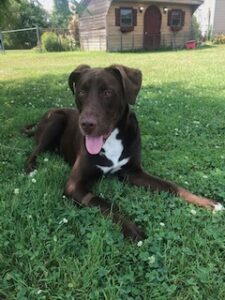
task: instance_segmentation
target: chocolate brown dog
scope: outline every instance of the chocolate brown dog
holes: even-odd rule
[[[54,109],[47,112],[36,126],[30,125],[23,129],[24,134],[33,135],[37,142],[37,146],[28,158],[26,171],[30,172],[36,168],[36,159],[39,154],[48,150],[57,150],[72,167],[65,189],[65,195],[73,199],[83,206],[98,206],[104,215],[110,215],[113,221],[121,225],[124,236],[137,240],[142,240],[145,236],[142,230],[122,216],[116,208],[112,209],[110,203],[104,199],[90,193],[90,185],[103,174],[115,174],[121,180],[156,191],[164,191],[172,193],[182,198],[188,202],[218,210],[222,209],[222,205],[203,197],[197,196],[175,184],[150,175],[143,171],[140,158],[141,144],[139,127],[135,114],[129,110],[129,105],[134,105],[138,93],[141,87],[142,77],[141,71],[116,64],[106,68],[91,68],[86,65],[81,65],[72,72],[69,77],[69,85],[76,98],[77,109]]]

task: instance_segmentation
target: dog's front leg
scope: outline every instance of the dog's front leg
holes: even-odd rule
[[[93,194],[89,191],[88,187],[93,179],[93,172],[90,178],[90,169],[86,173],[83,165],[81,170],[79,163],[76,163],[71,173],[65,188],[64,192],[66,196],[75,200],[79,204],[84,207],[99,207],[101,213],[105,216],[109,216],[112,220],[114,222],[120,225],[123,233],[126,238],[131,238],[132,240],[139,241],[144,239],[145,235],[141,229],[140,229],[134,224],[128,220],[122,215],[120,214],[118,209],[113,205],[113,207],[104,199]]]
[[[137,186],[141,186],[152,190],[155,191],[163,191],[168,192],[180,197],[186,201],[188,202],[199,206],[208,207],[214,210],[222,210],[223,206],[219,203],[213,201],[213,200],[200,196],[198,196],[183,188],[178,186],[175,184],[171,182],[163,180],[157,177],[150,175],[145,172],[140,168],[140,169],[126,171],[121,174],[123,179],[128,182],[132,184]]]

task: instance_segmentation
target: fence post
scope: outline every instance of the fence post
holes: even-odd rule
[[[40,35],[39,27],[40,26],[36,25],[36,30],[37,42],[37,46],[40,50],[41,52],[42,49]]]
[[[1,50],[4,54],[5,52],[4,43],[3,39],[3,35],[0,30],[0,52]]]
[[[132,49],[134,52],[134,32],[132,35]]]

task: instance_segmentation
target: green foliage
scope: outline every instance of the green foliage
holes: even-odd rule
[[[21,0],[17,1],[12,1],[8,2],[10,3],[8,10],[10,12],[10,16],[7,23],[5,25],[4,30],[8,30],[35,27],[36,25],[44,27],[48,25],[47,17],[47,13],[38,5],[37,5],[35,1]],[[4,34],[4,41],[6,49],[28,49],[32,48],[37,45],[37,37],[35,31],[23,31],[25,32],[10,33]]]
[[[68,0],[54,0],[54,9],[50,17],[51,21],[51,25],[54,27],[61,28],[67,28],[69,23],[70,17],[71,19],[72,14],[69,9],[68,2]]]
[[[74,107],[74,101],[67,83],[69,73],[80,63],[103,67],[120,62],[128,66],[141,69],[143,73],[143,86],[134,109],[139,120],[142,140],[142,159],[144,168],[151,173],[176,182],[193,191],[224,203],[225,164],[224,59],[225,45],[191,51],[176,51],[156,53],[88,53],[84,52],[50,53],[34,53],[30,51],[7,51],[5,55],[0,55],[0,138],[0,299],[75,300],[101,299],[110,300],[225,300],[225,245],[225,223],[224,212],[214,214],[207,210],[192,206],[171,195],[147,192],[143,189],[132,187],[112,178],[105,178],[93,187],[95,193],[120,206],[120,210],[145,229],[148,237],[141,246],[124,240],[118,227],[102,216],[97,208],[80,208],[69,199],[62,199],[63,188],[71,170],[58,155],[46,153],[39,157],[38,171],[33,178],[24,173],[24,165],[27,155],[34,146],[34,141],[21,136],[20,130],[25,124],[37,121],[45,111],[53,107]]]
[[[43,33],[41,38],[42,44],[45,50],[49,52],[66,51],[73,50],[73,48],[71,45],[72,42],[69,38],[58,35],[56,33],[52,32],[46,32],[44,33]]]
[[[197,19],[193,14],[192,19],[192,31],[194,36],[193,37],[194,39],[199,40],[201,38],[202,34],[201,35],[200,25],[197,20]]]
[[[42,34],[41,38],[42,44],[45,50],[51,52],[58,51],[62,51],[62,47],[59,39],[55,32],[46,32]]]
[[[213,43],[216,44],[225,44],[225,34],[219,34],[221,35],[217,35],[213,37]]]

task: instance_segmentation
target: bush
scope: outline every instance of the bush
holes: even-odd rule
[[[51,32],[46,32],[42,34],[41,38],[42,44],[46,51],[52,52],[57,51],[63,51],[62,46],[60,42],[60,40],[56,34],[57,33]]]
[[[214,36],[213,41],[215,44],[225,44],[225,34],[221,34]]]
[[[44,49],[49,52],[60,51],[66,51],[75,50],[76,48],[75,41],[72,39],[65,36],[60,35],[53,32],[47,32],[43,33],[41,38]]]

